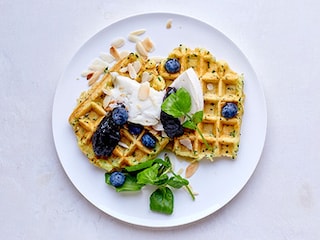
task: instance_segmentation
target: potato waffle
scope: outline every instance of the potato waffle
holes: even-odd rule
[[[133,53],[118,62],[105,74],[101,80],[93,84],[91,88],[80,95],[77,106],[69,117],[69,121],[76,135],[78,144],[81,150],[94,165],[109,172],[120,169],[126,166],[131,166],[155,157],[166,147],[179,156],[199,160],[206,158],[212,159],[223,156],[235,158],[238,152],[240,137],[240,130],[243,112],[244,97],[243,88],[243,77],[231,70],[226,62],[216,61],[209,51],[199,48],[191,49],[181,45],[173,50],[167,58],[177,58],[182,66],[179,72],[171,74],[166,71],[164,66],[166,59],[159,63],[154,60],[145,58]],[[204,100],[204,110],[203,121],[197,125],[209,145],[209,149],[197,131],[186,129],[181,137],[171,140],[160,131],[156,131],[151,127],[147,127],[138,135],[130,134],[127,124],[120,130],[121,138],[119,143],[115,148],[110,157],[102,158],[95,156],[92,145],[92,137],[102,119],[104,118],[110,109],[103,107],[106,90],[113,88],[111,71],[134,79],[138,82],[149,81],[151,87],[157,90],[163,90],[167,87],[183,72],[189,68],[193,68],[201,83]],[[238,110],[236,117],[226,119],[220,114],[224,105],[229,102],[236,103]],[[141,137],[146,132],[150,132],[158,140],[155,149],[146,148],[141,142]]]
[[[243,77],[230,69],[227,63],[222,61],[216,61],[208,50],[197,48],[193,50],[181,45],[173,50],[167,58],[177,58],[182,66],[179,72],[172,74],[168,73],[165,69],[165,60],[158,66],[159,73],[164,79],[168,83],[174,80],[183,72],[189,68],[193,68],[199,78],[202,88],[204,99],[204,110],[203,121],[197,125],[210,147],[208,148],[197,131],[186,129],[181,137],[175,138],[170,146],[171,149],[176,155],[199,160],[203,158],[208,158],[211,160],[214,158],[224,156],[232,158],[236,158],[239,146],[240,136],[240,129],[242,120],[244,101],[245,96],[243,90]],[[223,106],[228,102],[235,103],[238,108],[238,112],[235,117],[228,119],[224,118],[221,113]]]
[[[143,131],[138,135],[134,135],[129,132],[126,124],[120,131],[121,137],[120,142],[113,151],[111,156],[107,158],[100,158],[95,155],[92,144],[92,137],[99,124],[109,111],[103,107],[103,101],[106,94],[105,90],[112,87],[112,77],[110,72],[117,72],[122,75],[129,76],[130,72],[126,70],[128,65],[138,61],[141,65],[136,73],[136,80],[140,82],[143,75],[148,74],[150,83],[155,89],[160,90],[165,88],[164,82],[159,77],[156,73],[156,63],[151,60],[145,60],[137,55],[132,53],[125,58],[118,62],[105,74],[101,80],[93,84],[91,88],[88,91],[81,94],[78,100],[78,104],[70,116],[69,121],[75,133],[77,139],[78,145],[81,150],[94,165],[103,169],[109,172],[128,166],[135,165],[141,162],[145,161],[158,155],[170,140],[166,137],[162,137],[161,133],[154,130],[150,127],[145,127]],[[149,149],[142,144],[140,139],[145,132],[151,132],[153,136],[157,139],[156,147],[153,149]]]

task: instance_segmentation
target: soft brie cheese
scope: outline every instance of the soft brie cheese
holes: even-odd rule
[[[185,71],[176,79],[173,82],[170,86],[175,88],[178,89],[182,87],[186,89],[189,93],[191,97],[191,107],[190,114],[194,114],[195,112],[202,111],[204,107],[203,91],[199,80],[195,72],[192,68],[190,68]]]

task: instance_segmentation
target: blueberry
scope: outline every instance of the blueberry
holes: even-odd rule
[[[117,107],[113,109],[112,114],[112,118],[115,124],[120,125],[120,126],[125,124],[127,122],[128,118],[128,112],[125,108],[121,106],[122,107]]]
[[[222,116],[228,119],[233,117],[236,116],[237,112],[238,112],[238,108],[236,104],[234,103],[233,103],[230,102],[226,103],[222,109]]]
[[[132,123],[128,123],[128,128],[130,133],[134,135],[138,135],[142,132],[143,128],[143,126],[138,124]]]
[[[145,133],[142,137],[141,140],[143,145],[147,147],[148,148],[154,148],[156,145],[156,140],[154,136],[149,133]]]
[[[181,65],[179,61],[177,61],[179,60],[175,58],[171,58],[167,60],[165,64],[165,68],[167,72],[173,74],[171,73],[176,73],[180,71]]]
[[[110,176],[110,184],[115,187],[120,187],[124,184],[126,177],[122,172],[113,172]]]

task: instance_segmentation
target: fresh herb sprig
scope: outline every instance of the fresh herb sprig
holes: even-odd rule
[[[212,149],[211,148],[200,130],[197,125],[203,120],[203,111],[198,111],[191,115],[189,113],[191,109],[191,97],[189,93],[185,88],[181,87],[176,92],[169,95],[164,101],[161,106],[161,110],[170,115],[176,118],[185,117],[186,119],[182,125],[184,127],[189,129],[196,130],[199,134],[204,143],[208,149]]]
[[[118,192],[129,191],[138,191],[142,188],[147,185],[152,185],[157,187],[155,191],[150,195],[150,205],[149,203],[150,210],[161,213],[168,214],[172,214],[174,207],[174,195],[172,189],[179,189],[185,187],[194,201],[195,197],[189,186],[189,181],[180,175],[176,174],[173,170],[169,157],[165,155],[164,159],[157,158],[138,164],[138,165],[126,167],[123,171],[123,174],[127,177],[123,185],[114,189]],[[105,173],[105,181],[107,184],[112,185],[110,181],[110,173]]]

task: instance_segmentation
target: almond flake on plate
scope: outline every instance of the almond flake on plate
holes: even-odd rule
[[[125,44],[125,40],[123,38],[119,38],[111,42],[111,46],[115,47],[116,48],[120,48]]]
[[[186,170],[185,175],[186,178],[190,178],[197,170],[199,166],[199,162],[197,161],[195,161],[191,163],[187,166]]]

